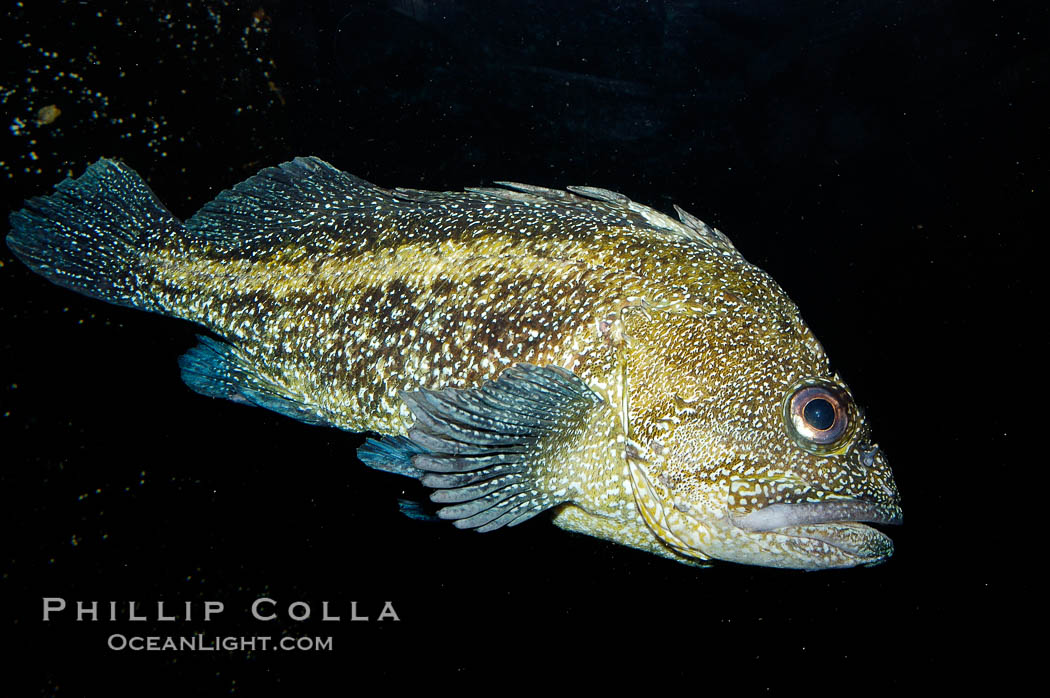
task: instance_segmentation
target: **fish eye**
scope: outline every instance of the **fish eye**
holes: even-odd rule
[[[835,414],[833,405],[827,400],[821,397],[815,397],[806,404],[803,410],[803,415],[807,425],[824,432],[834,426]]]
[[[790,435],[805,449],[815,451],[830,451],[851,433],[850,400],[847,394],[836,386],[822,383],[799,386],[789,393],[785,405],[785,423]]]

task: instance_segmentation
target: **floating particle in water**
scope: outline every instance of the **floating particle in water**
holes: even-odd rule
[[[41,126],[48,125],[54,122],[62,113],[60,108],[54,104],[50,104],[38,110],[36,116],[36,125]]]
[[[278,85],[272,80],[270,80],[267,85],[268,89],[275,94],[278,99],[282,105],[286,104],[285,100]]]

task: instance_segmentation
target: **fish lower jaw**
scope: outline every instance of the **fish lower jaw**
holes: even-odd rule
[[[812,553],[808,563],[796,566],[801,569],[829,569],[876,565],[886,561],[894,552],[893,542],[887,535],[870,526],[857,522],[836,522],[785,527],[769,533],[790,540],[789,546],[793,551]]]
[[[889,537],[872,527],[856,522],[836,522],[783,527],[772,531],[752,532],[731,525],[710,545],[705,547],[703,552],[714,558],[726,561],[767,567],[813,571],[875,565],[885,561],[893,554],[893,543]]]
[[[849,517],[847,513],[879,523],[899,522],[899,511],[892,507],[879,513],[874,506],[854,500],[833,500],[823,503],[788,505],[775,505],[744,514],[699,510],[679,503],[672,511],[664,510],[653,531],[679,554],[692,557],[707,557],[729,562],[787,569],[814,570],[876,565],[890,558],[894,549],[891,538],[876,529]]]

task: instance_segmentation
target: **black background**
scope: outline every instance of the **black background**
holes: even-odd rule
[[[1022,268],[1046,226],[1048,13],[1041,2],[704,2],[142,2],[120,10],[53,1],[8,4],[3,31],[3,209],[10,210],[101,156],[120,157],[143,174],[174,213],[185,218],[215,194],[269,164],[310,153],[380,185],[454,189],[505,179],[558,187],[581,183],[609,188],[668,212],[674,202],[726,232],[748,259],[769,271],[790,294],[867,411],[902,491],[906,524],[893,532],[897,555],[880,567],[806,574],[724,564],[700,570],[557,529],[541,520],[496,534],[476,535],[400,516],[396,499],[421,496],[409,483],[365,469],[353,456],[361,437],[194,395],[180,383],[175,358],[196,342],[190,325],[82,298],[32,275],[3,248],[0,275],[3,467],[5,635],[19,647],[8,664],[46,694],[76,695],[124,684],[150,694],[301,690],[308,682],[347,692],[376,677],[392,688],[520,684],[601,680],[748,693],[804,686],[894,686],[1010,678],[1021,603],[1039,581],[1013,570],[1029,535],[1017,520],[1029,464],[1011,450],[1018,407],[1009,391],[1025,384],[1022,350],[1034,297]],[[106,650],[108,635],[197,633],[333,636],[332,652],[131,653]],[[41,598],[226,603],[222,620],[204,623],[41,621]],[[247,608],[259,596],[338,608],[343,622],[254,621]],[[389,599],[401,621],[348,623],[350,600],[372,618]],[[52,103],[62,112],[51,121],[37,113]]]

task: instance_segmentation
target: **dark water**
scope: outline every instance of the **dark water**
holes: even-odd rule
[[[24,673],[43,694],[78,695],[127,682],[143,694],[287,691],[317,684],[348,692],[377,676],[392,690],[419,685],[463,688],[484,677],[493,691],[506,683],[646,679],[654,686],[748,693],[857,684],[888,688],[1012,675],[1014,626],[1037,581],[1011,570],[1032,557],[1020,519],[1029,464],[1011,449],[1020,432],[1014,391],[1029,379],[1021,354],[1032,285],[1018,269],[1046,230],[1048,12],[1041,3],[705,2],[142,2],[121,9],[52,0],[7,4],[3,32],[3,209],[8,211],[101,156],[120,157],[143,174],[176,215],[188,216],[217,192],[267,165],[310,153],[381,185],[452,189],[506,179],[551,186],[587,184],[616,190],[663,210],[679,205],[726,232],[748,259],[769,271],[791,295],[868,413],[902,490],[906,524],[894,533],[898,553],[880,567],[805,574],[724,564],[701,571],[536,522],[480,536],[399,516],[396,499],[420,494],[411,484],[364,469],[353,457],[361,438],[192,394],[180,381],[175,358],[195,343],[193,326],[76,296],[32,275],[3,247],[0,292],[2,312],[4,573],[5,634],[20,647],[5,674]],[[111,636],[112,634],[332,637],[331,651],[136,652],[106,649]],[[42,598],[140,603],[151,621],[76,622],[70,612],[43,623]],[[260,596],[277,600],[281,618],[265,624],[252,618],[248,606]],[[158,599],[179,610],[192,601],[195,621],[157,622]],[[295,600],[310,603],[314,618],[296,623],[283,612]],[[208,624],[198,619],[205,601],[223,601],[226,611]],[[387,600],[401,621],[375,620]],[[323,600],[343,621],[319,621]],[[350,622],[351,600],[371,622]]]

